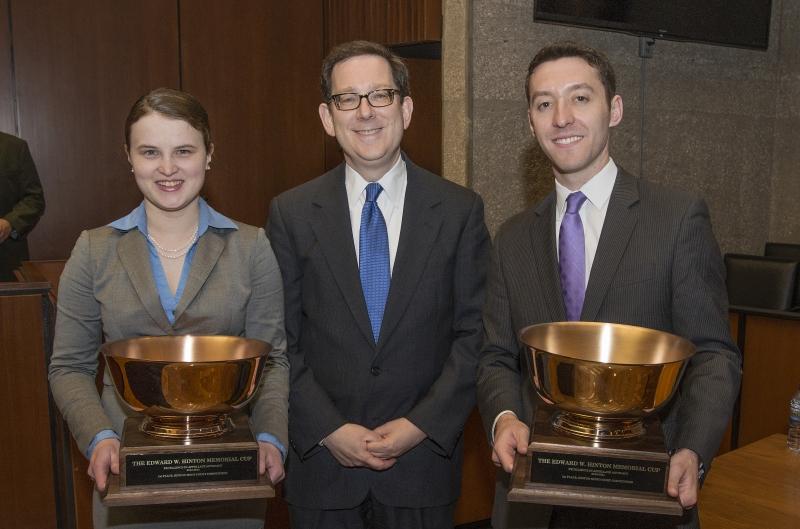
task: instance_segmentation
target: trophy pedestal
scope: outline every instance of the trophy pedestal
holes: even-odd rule
[[[518,456],[515,462],[508,497],[509,501],[674,515],[681,515],[683,510],[677,499],[669,496],[665,492],[670,460],[663,441],[658,419],[654,417],[645,419],[645,434],[639,438],[604,442],[575,438],[555,431],[551,423],[554,408],[540,406],[535,417],[527,456]]]
[[[274,489],[268,477],[258,475],[258,444],[250,430],[247,417],[243,413],[231,416],[234,430],[219,437],[187,441],[154,439],[140,431],[140,419],[130,418],[125,422],[120,451],[120,476],[111,475],[103,503],[109,506],[160,504],[243,499],[265,498],[274,497]]]

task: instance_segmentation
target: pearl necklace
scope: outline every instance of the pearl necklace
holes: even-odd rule
[[[148,233],[146,236],[149,241],[154,245],[158,254],[163,257],[169,259],[177,259],[186,255],[194,244],[198,239],[198,235],[199,225],[196,225],[193,233],[190,239],[182,246],[176,249],[169,249],[165,248],[160,244]]]

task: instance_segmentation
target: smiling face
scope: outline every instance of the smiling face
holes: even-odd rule
[[[370,181],[378,180],[394,165],[400,154],[400,145],[404,131],[410,123],[413,107],[411,97],[400,98],[396,93],[392,104],[385,107],[372,108],[365,98],[361,99],[359,107],[353,110],[341,111],[332,102],[320,104],[319,113],[324,129],[330,136],[335,136],[343,151],[346,162],[363,177]],[[333,68],[331,76],[332,94],[350,93],[365,94],[377,89],[398,89],[393,80],[391,69],[387,60],[376,55],[359,55],[337,63]]]
[[[197,200],[204,181],[205,171],[211,158],[213,147],[207,152],[204,143],[203,134],[185,121],[166,117],[158,112],[150,112],[132,124],[130,131],[130,143],[127,147],[128,159],[132,166],[136,182],[146,201],[146,207],[154,207],[167,212],[181,211]]]
[[[534,71],[529,80],[529,98],[528,114],[531,130],[542,149],[551,161],[556,178],[561,184],[572,190],[578,189],[602,169],[609,159],[609,128],[617,125],[622,119],[623,108],[620,96],[614,95],[609,105],[604,88],[597,71],[584,60],[577,57],[566,57],[540,64]]]

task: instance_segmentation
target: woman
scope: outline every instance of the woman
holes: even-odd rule
[[[195,98],[183,92],[160,87],[139,99],[132,107],[125,125],[126,151],[137,185],[145,199],[132,213],[106,226],[81,233],[60,279],[54,350],[48,374],[53,395],[76,441],[89,460],[89,474],[96,484],[94,499],[94,528],[262,527],[265,508],[264,501],[140,507],[104,507],[97,492],[106,489],[109,473],[118,473],[119,439],[126,413],[106,371],[101,397],[96,391],[97,351],[102,342],[147,335],[221,334],[261,339],[273,345],[260,387],[250,406],[252,428],[259,441],[259,471],[276,483],[284,477],[283,459],[287,442],[288,364],[285,353],[282,281],[277,263],[263,229],[235,222],[214,211],[199,195],[213,152],[207,113]]]

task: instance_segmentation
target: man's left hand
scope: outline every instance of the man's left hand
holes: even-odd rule
[[[374,432],[382,436],[381,441],[367,442],[367,450],[378,458],[385,459],[397,458],[420,443],[427,437],[426,434],[406,418],[400,418],[388,422],[376,428]]]
[[[285,475],[284,467],[281,454],[277,447],[270,443],[259,441],[259,474],[262,475],[267,472],[271,482],[275,485],[282,481]]]
[[[667,491],[670,496],[678,498],[681,505],[685,510],[694,507],[697,502],[699,482],[698,474],[699,472],[699,456],[692,449],[683,448],[674,453],[670,459],[670,464],[667,488]]]
[[[0,243],[3,243],[10,235],[12,231],[12,227],[10,223],[6,219],[0,218]]]

